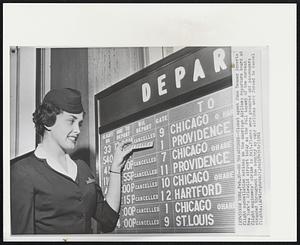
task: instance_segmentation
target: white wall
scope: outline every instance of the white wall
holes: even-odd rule
[[[16,90],[17,92],[17,69],[18,53],[16,47],[11,47],[10,52],[10,125],[10,158],[14,158],[16,155],[16,148],[17,148],[15,143],[16,139],[16,118],[17,110],[16,105],[17,95]]]
[[[35,109],[35,91],[36,69],[36,49],[29,47],[24,47],[20,48],[16,48],[14,53],[11,52],[10,83],[10,117],[11,121],[10,126],[10,148],[11,146],[10,154],[10,158],[16,157],[31,151],[35,148],[35,131],[34,124],[32,120],[32,114]]]

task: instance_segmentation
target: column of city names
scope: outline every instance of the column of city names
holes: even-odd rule
[[[173,219],[175,232],[234,232],[235,223],[234,182],[235,175],[234,170],[233,140],[231,87],[192,101],[169,110],[169,125],[168,125],[170,136],[170,168],[173,172],[166,176],[170,178],[171,188],[172,209],[174,214]]]

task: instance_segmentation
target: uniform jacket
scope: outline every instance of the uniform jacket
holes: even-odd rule
[[[77,165],[77,176],[75,180],[56,171],[48,165],[45,159],[41,159],[37,157],[32,153],[27,157],[11,165],[11,226],[12,234],[74,234],[92,233],[91,228],[91,218],[94,217],[99,223],[101,232],[110,232],[114,230],[119,217],[118,213],[113,210],[104,199],[101,188],[97,183],[91,171],[86,163],[80,160],[74,161]]]

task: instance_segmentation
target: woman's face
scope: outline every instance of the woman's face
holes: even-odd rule
[[[55,124],[51,127],[50,128],[50,134],[52,138],[62,149],[66,151],[74,149],[80,133],[80,128],[82,124],[83,120],[83,112],[78,114],[69,113],[64,111],[62,113],[57,115]]]

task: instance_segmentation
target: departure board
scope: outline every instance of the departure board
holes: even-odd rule
[[[114,233],[184,233],[188,232],[201,233],[234,233],[236,228],[235,183],[233,110],[231,47],[190,47],[177,52],[138,72],[103,91],[95,95],[96,115],[96,142],[99,183],[105,195],[108,189],[110,174],[110,170],[117,142],[130,141],[136,146],[152,146],[144,149],[135,149],[126,164],[122,173],[122,184],[120,216]]]
[[[233,143],[232,86],[217,91],[133,122],[101,134],[99,148],[101,159],[101,166],[99,170],[102,190],[106,194],[109,180],[109,170],[112,162],[116,142],[129,140],[136,144],[154,142],[153,147],[139,151],[135,151],[127,162],[122,175],[122,191],[120,217],[114,233],[167,233],[190,232],[204,233],[217,232],[227,233],[235,230],[235,187]]]

